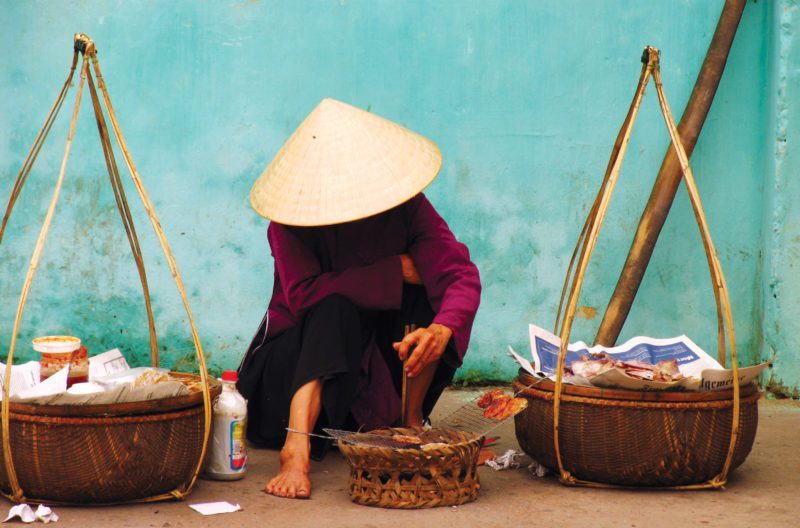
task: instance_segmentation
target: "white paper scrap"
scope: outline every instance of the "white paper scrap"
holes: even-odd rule
[[[108,351],[89,357],[89,372],[88,376],[90,381],[94,381],[96,378],[104,376],[129,369],[129,365],[119,349],[115,348]]]
[[[486,465],[496,470],[500,470],[512,468],[519,468],[520,464],[519,460],[524,454],[509,448],[505,453],[485,462]]]
[[[524,358],[514,351],[514,350],[509,344],[509,355],[525,370],[530,374],[535,377],[539,377],[530,361]]]
[[[3,521],[4,523],[17,517],[24,523],[31,523],[38,520],[44,523],[55,522],[59,519],[58,515],[50,508],[44,505],[40,504],[35,511],[27,503],[21,503],[11,507],[8,515]]]
[[[21,521],[26,523],[30,523],[35,521],[35,514],[33,509],[26,503],[23,503],[12,506],[9,511],[8,515],[3,522],[6,522],[16,517],[19,517]]]
[[[38,385],[40,381],[40,365],[38,361],[30,361],[20,365],[14,365],[11,369],[11,378],[9,394],[12,396]],[[0,399],[2,399],[2,393],[5,375],[6,365],[0,362]]]
[[[210,515],[224,513],[229,513],[241,510],[240,504],[232,504],[226,501],[218,501],[220,502],[200,503],[189,505],[194,510],[204,515]]]
[[[63,368],[37,385],[15,395],[19,399],[35,397],[47,396],[66,391],[69,371],[69,366]]]
[[[58,515],[49,507],[42,504],[37,507],[35,514],[36,519],[44,523],[57,522],[59,519]]]
[[[549,473],[549,469],[544,466],[537,462],[538,461],[533,460],[531,464],[527,468],[530,473],[538,477],[543,477]]]

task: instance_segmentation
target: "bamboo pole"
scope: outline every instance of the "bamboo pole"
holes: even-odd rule
[[[624,324],[644,275],[657,240],[668,214],[682,177],[681,165],[674,148],[670,145],[667,150],[648,202],[644,210],[626,261],[615,289],[607,307],[594,342],[610,347],[614,345]],[[687,106],[678,126],[678,133],[682,140],[684,149],[690,158],[718,87],[745,4],[747,0],[726,0],[708,50]],[[719,360],[724,365],[725,357]]]

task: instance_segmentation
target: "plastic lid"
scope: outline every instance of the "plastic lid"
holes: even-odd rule
[[[224,381],[231,381],[235,382],[238,381],[238,375],[237,371],[233,370],[226,370],[223,372],[222,379]]]
[[[63,335],[53,335],[49,336],[38,337],[33,340],[33,347],[35,351],[50,353],[72,352],[79,349],[81,346],[81,341],[78,337]]]

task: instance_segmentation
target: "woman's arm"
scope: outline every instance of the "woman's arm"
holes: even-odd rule
[[[410,374],[419,372],[429,363],[440,358],[452,334],[460,360],[463,359],[480,299],[481,285],[477,268],[470,259],[467,247],[456,239],[445,222],[422,194],[414,199],[410,230],[409,255],[425,288],[435,314],[432,324],[427,328],[411,333],[395,346],[403,360],[412,346],[416,347],[406,363]]]
[[[297,316],[329,295],[338,294],[347,297],[357,305],[367,309],[398,309],[401,303],[403,276],[401,258],[397,255],[380,259],[370,265],[358,266],[335,272],[323,272],[319,260],[311,249],[285,226],[273,222],[268,229],[268,237],[275,263],[275,268],[281,283],[287,305],[294,315]]]

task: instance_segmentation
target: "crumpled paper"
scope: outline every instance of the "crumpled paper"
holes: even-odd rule
[[[549,470],[548,468],[533,460],[531,464],[527,468],[530,473],[538,477],[543,477],[548,474]]]
[[[512,468],[519,468],[520,464],[519,460],[524,454],[509,448],[504,454],[496,457],[485,462],[486,465],[496,470],[500,470]]]
[[[59,518],[57,514],[50,508],[44,505],[40,504],[34,512],[32,507],[25,503],[21,503],[11,507],[8,515],[3,521],[4,523],[17,517],[24,523],[31,523],[35,521],[39,521],[44,523],[57,522]]]

